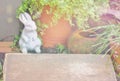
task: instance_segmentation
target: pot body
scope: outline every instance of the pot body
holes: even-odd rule
[[[68,49],[71,53],[80,54],[86,54],[95,53],[93,51],[94,49],[92,45],[94,45],[97,40],[97,37],[95,32],[91,31],[86,31],[78,30],[74,32],[70,38],[68,42]]]
[[[40,20],[41,22],[48,25],[48,28],[45,30],[43,35],[41,35],[41,36],[43,43],[43,47],[54,47],[59,44],[61,44],[65,45],[69,36],[70,36],[72,30],[71,26],[68,21],[63,18],[65,17],[60,18],[56,24],[51,25],[53,15],[55,14],[53,13],[47,14],[47,11],[51,10],[50,9],[50,7],[49,6],[45,6],[41,15]]]

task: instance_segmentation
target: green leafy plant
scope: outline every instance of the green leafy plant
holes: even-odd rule
[[[102,28],[103,29],[105,30],[100,34],[96,35],[99,37],[99,40],[98,40],[96,45],[94,45],[97,49],[96,48],[96,53],[99,54],[101,54],[104,50],[106,55],[107,54],[114,48],[117,48],[120,44],[120,24],[110,24],[112,25],[107,25],[98,27],[96,28],[97,30]],[[111,46],[109,45],[112,44]]]
[[[13,45],[11,47],[13,48],[17,46],[18,46],[18,42],[20,38],[20,36],[16,35],[15,36],[13,41]]]
[[[13,42],[13,44],[11,46],[12,50],[16,52],[20,52],[19,45],[18,44],[20,37],[19,35],[15,35]]]
[[[56,47],[57,54],[58,53],[68,53],[68,51],[64,45],[60,44],[59,43]]]
[[[96,53],[99,54],[103,54],[104,51],[104,55],[109,54],[110,54],[112,59],[115,70],[118,77],[120,77],[120,73],[119,69],[120,63],[120,50],[119,52],[120,48],[120,23],[116,24],[106,25],[98,28],[98,29],[102,29],[101,28],[105,30],[100,34],[98,34],[99,38],[99,39],[96,45],[94,45],[96,48]]]
[[[49,5],[50,7],[50,11],[47,11],[48,15],[50,13],[54,13],[54,15],[52,19],[52,22],[50,23],[56,23],[58,19],[59,19],[64,16],[66,20],[68,20],[71,25],[75,25],[74,24],[72,21],[73,18],[75,18],[77,24],[80,29],[85,29],[89,27],[87,23],[88,18],[90,17],[96,20],[100,17],[99,16],[98,13],[97,13],[100,8],[100,7],[104,5],[105,6],[107,5],[109,0],[23,0],[22,4],[20,6],[17,11],[17,17],[18,17],[20,13],[27,12],[29,12],[34,20],[38,19],[38,18],[40,15],[43,9],[46,5]],[[43,30],[43,29],[47,28],[47,26],[41,23],[37,23],[37,21],[36,21],[39,30]]]

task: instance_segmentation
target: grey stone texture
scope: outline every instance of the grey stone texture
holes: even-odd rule
[[[106,55],[106,56],[101,55],[85,54],[6,54],[5,62],[4,67],[4,81],[117,81],[116,78],[114,70],[110,56]]]

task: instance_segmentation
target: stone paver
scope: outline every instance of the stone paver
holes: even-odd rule
[[[4,70],[4,81],[117,81],[115,75],[115,74],[112,63],[109,55],[104,57],[100,55],[84,54],[37,54],[39,55],[31,54],[8,54],[5,59]]]

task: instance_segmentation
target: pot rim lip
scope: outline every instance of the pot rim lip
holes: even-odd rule
[[[90,30],[84,30],[86,31],[82,30],[77,30],[74,32],[73,33],[74,36],[76,32],[77,33],[79,34],[79,32],[87,32],[85,33],[90,32],[95,34],[98,34],[94,31]],[[93,40],[97,40],[98,36],[97,38],[97,35],[94,37],[88,37],[81,35],[81,38],[87,39],[91,40],[89,39]]]

